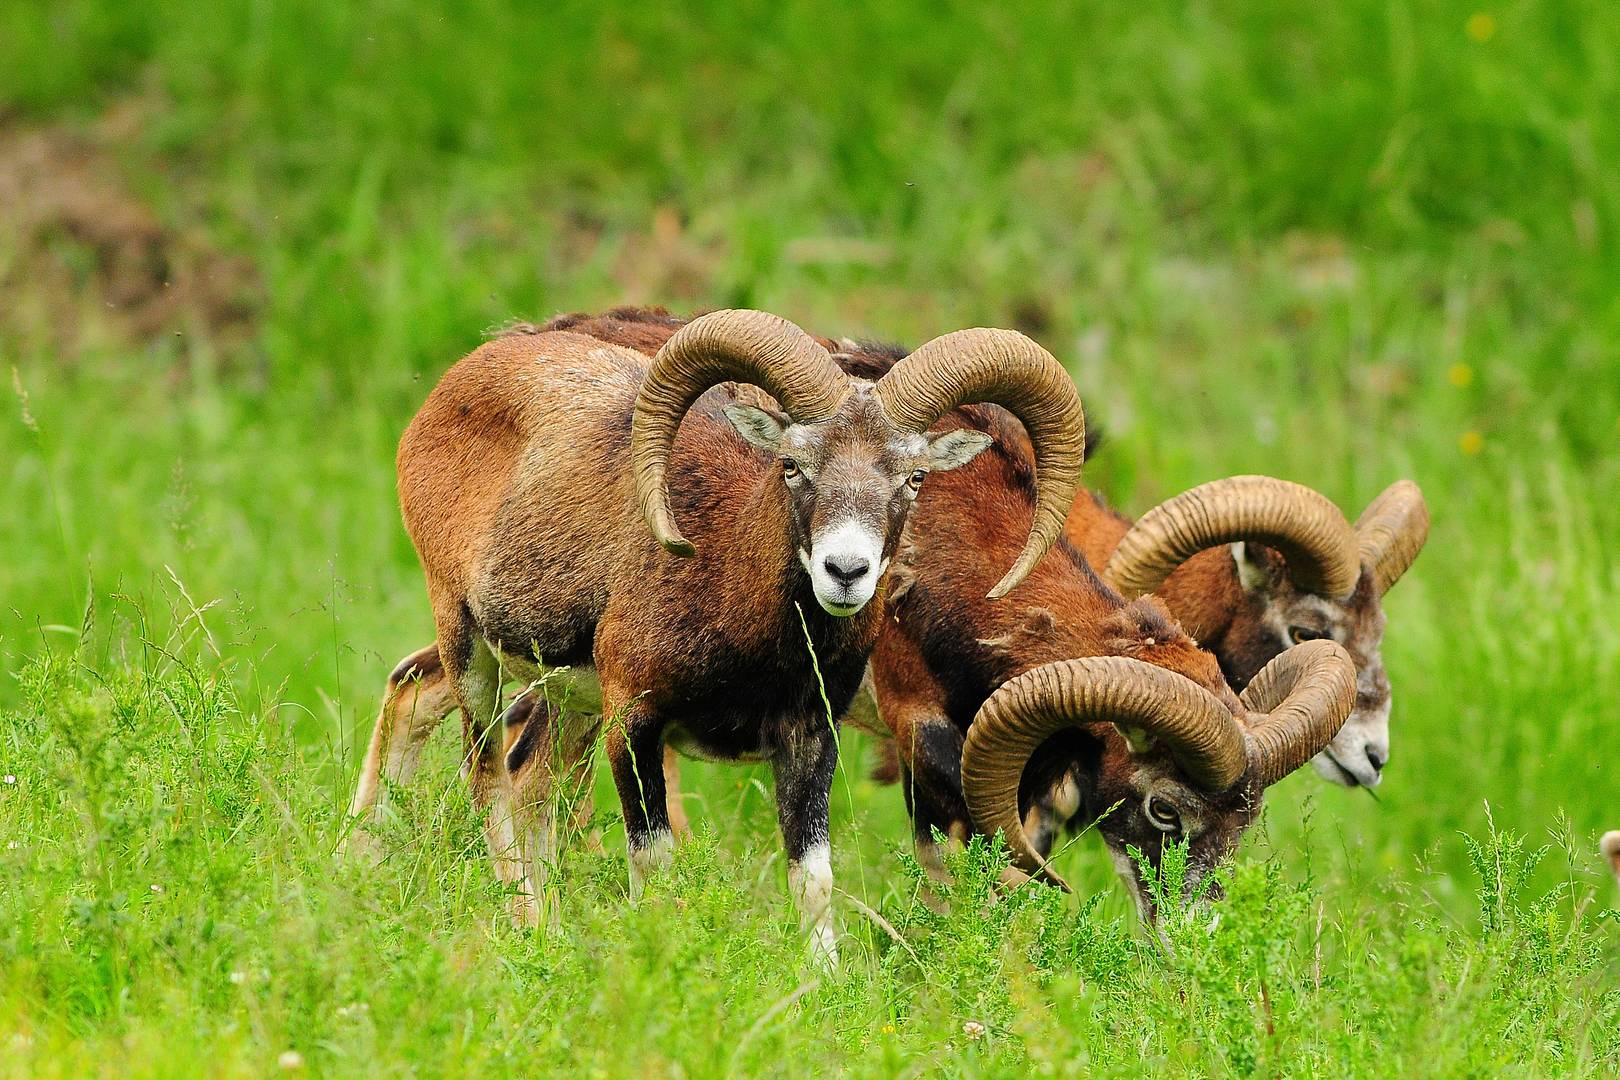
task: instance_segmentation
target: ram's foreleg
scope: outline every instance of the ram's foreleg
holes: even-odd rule
[[[822,722],[778,749],[772,758],[780,825],[788,857],[788,886],[803,928],[809,933],[812,957],[830,966],[837,962],[837,936],[832,911],[833,876],[830,863],[829,800],[837,759],[837,736],[834,729]]]
[[[666,722],[657,711],[640,699],[627,700],[603,685],[603,706],[608,728],[605,741],[609,763],[620,800],[627,836],[630,898],[638,900],[648,878],[668,867],[672,860],[674,844],[668,810],[663,767],[663,733]]]

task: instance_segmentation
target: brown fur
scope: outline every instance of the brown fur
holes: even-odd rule
[[[822,694],[838,718],[848,708],[883,620],[883,589],[852,617],[833,617],[816,601],[797,554],[819,522],[842,507],[886,527],[885,553],[897,547],[912,498],[903,481],[928,461],[929,441],[893,428],[868,390],[849,395],[837,417],[791,435],[804,480],[740,439],[720,410],[736,388],[713,389],[689,411],[670,452],[671,503],[698,552],[685,559],[663,552],[640,518],[627,461],[631,413],[652,352],[682,323],[658,311],[618,310],[599,317],[566,316],[542,327],[514,326],[455,365],[432,392],[401,440],[398,462],[402,516],[423,563],[439,644],[411,659],[417,695],[449,685],[454,701],[432,698],[434,721],[401,723],[400,691],[391,684],[354,803],[361,815],[377,801],[383,746],[398,735],[416,751],[436,720],[458,706],[463,714],[466,771],[500,878],[513,886],[515,919],[534,923],[550,845],[549,797],[559,774],[582,766],[595,730],[555,730],[558,713],[537,697],[521,698],[500,720],[499,686],[512,676],[559,664],[594,667],[609,728],[605,739],[631,843],[633,888],[671,825],[659,756],[665,741],[701,757],[773,761],[793,886],[824,950],[831,948],[823,845],[834,742]],[[551,741],[558,754],[536,752]]]
[[[1364,567],[1356,588],[1348,598],[1329,598],[1302,591],[1289,579],[1282,555],[1255,544],[1245,546],[1245,566],[1240,566],[1227,546],[1199,552],[1178,568],[1155,593],[1186,632],[1216,656],[1228,683],[1240,692],[1274,657],[1306,637],[1328,637],[1344,646],[1359,673],[1353,713],[1331,745],[1312,762],[1324,778],[1343,784],[1376,784],[1389,757],[1388,722],[1392,694],[1380,655],[1386,620],[1371,568]],[[1082,491],[1066,519],[1064,536],[1092,567],[1105,567],[1133,521],[1109,508],[1099,494]],[[1023,428],[999,409],[986,408],[999,449],[1007,454],[1009,474],[1020,480],[1033,461],[1033,451]],[[845,366],[869,378],[881,377],[902,351],[879,349],[841,359]]]
[[[1282,555],[1253,544],[1244,546],[1247,566],[1240,568],[1228,546],[1199,552],[1177,569],[1155,594],[1187,633],[1217,657],[1229,685],[1241,691],[1267,663],[1299,640],[1295,632],[1334,639],[1348,651],[1359,673],[1355,708],[1335,741],[1312,762],[1322,776],[1340,784],[1376,784],[1389,756],[1388,723],[1392,692],[1380,657],[1385,617],[1370,567],[1364,567],[1355,591],[1347,599],[1329,598],[1302,591],[1288,577]],[[1082,491],[1071,509],[1063,534],[1092,567],[1104,567],[1133,521],[1109,508],[1099,494]],[[990,408],[997,445],[1009,458],[1009,469],[1020,477],[1033,461],[1033,450],[1022,427],[1000,410]],[[881,377],[905,351],[896,348],[852,346],[853,352],[840,358],[845,367],[867,378]],[[1094,447],[1088,431],[1087,457]]]
[[[996,440],[991,449],[961,469],[931,477],[919,498],[892,579],[893,618],[878,641],[870,666],[880,712],[895,739],[923,854],[927,858],[933,829],[960,839],[973,830],[960,793],[960,740],[988,694],[1012,676],[1042,663],[1081,656],[1124,655],[1154,663],[1189,677],[1242,713],[1214,658],[1179,629],[1161,604],[1149,598],[1128,604],[1098,579],[1078,549],[1061,540],[1023,583],[1001,602],[985,596],[1028,534],[1033,504],[1033,455],[1022,426],[1000,409],[970,406],[956,411],[946,424],[987,430]],[[1095,725],[1057,748],[1032,770],[1055,783],[1076,769],[1083,771],[1085,794],[1073,820],[1085,822],[1119,802],[1098,827],[1116,854],[1137,846],[1155,866],[1166,835],[1148,821],[1143,803],[1151,790],[1180,807],[1197,875],[1232,849],[1258,805],[1260,792],[1248,783],[1212,797],[1187,786],[1164,749],[1134,755],[1111,725]],[[845,370],[877,377],[894,360],[841,341]],[[1147,893],[1133,868],[1129,877],[1140,902],[1148,903]],[[946,552],[953,558],[920,558],[918,552]]]
[[[1128,655],[1185,675],[1240,710],[1215,658],[1200,648],[1153,598],[1127,603],[1098,579],[1079,545],[1062,539],[1023,583],[1001,602],[985,596],[1027,536],[1033,507],[1033,456],[1022,426],[998,408],[970,407],[957,410],[945,424],[974,427],[994,435],[995,444],[966,467],[930,478],[919,498],[887,587],[892,613],[876,643],[871,670],[883,721],[894,736],[921,852],[931,862],[932,829],[961,840],[973,830],[959,788],[961,740],[983,700],[1007,679],[1040,663],[1081,656]],[[1031,831],[1049,845],[1064,817],[1079,825],[1107,812],[1098,829],[1117,856],[1135,845],[1156,865],[1166,834],[1152,825],[1143,809],[1150,793],[1178,807],[1198,875],[1232,849],[1259,804],[1260,792],[1248,783],[1216,796],[1191,789],[1162,748],[1135,755],[1111,725],[1095,725],[1058,741],[1032,768],[1026,782]],[[598,629],[597,648],[605,701],[623,701],[630,685],[653,691],[685,676],[678,655],[655,649],[658,618],[628,616]],[[662,311],[620,310],[599,317],[567,316],[494,342],[586,333],[651,354],[683,323]],[[881,376],[901,351],[832,341],[846,370],[864,377]],[[725,602],[746,617],[727,616],[724,625],[752,626],[771,617],[768,595],[740,595]],[[782,510],[760,505],[746,508],[707,506],[681,519],[713,523]],[[642,559],[628,573],[649,576],[660,596],[674,593],[669,561]],[[1122,535],[1126,522],[1083,494],[1069,525],[1103,518]],[[1038,795],[1066,785],[1079,789],[1065,815],[1039,805]],[[532,513],[503,522],[495,534],[528,534],[548,527]],[[505,581],[527,581],[548,572],[544,566],[503,563]],[[599,527],[615,552],[625,542],[620,518],[608,515]],[[739,582],[767,580],[770,565],[731,575]],[[611,654],[637,657],[634,669],[601,658],[604,643]],[[1133,868],[1127,875],[1140,902],[1147,903],[1146,890]],[[696,534],[700,559],[721,545]],[[604,459],[625,452],[622,444],[594,449]],[[689,420],[676,447],[700,435]],[[918,557],[925,551],[953,551],[952,559]],[[876,599],[861,616],[883,609]],[[706,441],[702,454],[722,453]]]
[[[1243,714],[1216,661],[1181,630],[1159,602],[1149,597],[1128,603],[1100,582],[1078,550],[1063,539],[1002,602],[985,599],[1003,561],[1022,546],[1034,505],[1028,459],[1007,449],[1021,438],[997,410],[970,408],[954,413],[951,422],[981,426],[997,437],[993,447],[963,469],[934,478],[918,501],[897,577],[906,587],[873,654],[871,672],[881,715],[894,736],[921,859],[937,872],[934,831],[959,841],[973,831],[961,791],[960,758],[963,739],[982,703],[1004,682],[1032,667],[1067,658],[1109,655],[1132,657],[1185,675]],[[1250,782],[1214,796],[1191,788],[1162,747],[1135,755],[1112,725],[1093,725],[1052,740],[1029,766],[1022,800],[1036,844],[1048,849],[1060,824],[1085,825],[1120,803],[1098,822],[1098,830],[1118,857],[1134,845],[1156,866],[1167,834],[1151,825],[1143,807],[1150,792],[1177,805],[1191,847],[1194,875],[1201,874],[1232,849],[1259,804],[1260,791]],[[1064,784],[1074,784],[1073,806],[1063,815],[1037,805],[1047,792]],[[1150,911],[1150,899],[1134,868],[1126,875],[1138,900]],[[914,553],[952,551],[954,558],[916,558]]]

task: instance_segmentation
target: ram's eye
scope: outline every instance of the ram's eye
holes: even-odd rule
[[[1149,796],[1146,802],[1146,813],[1154,827],[1166,833],[1175,834],[1181,832],[1181,822],[1179,814],[1169,802],[1156,796]]]
[[[1292,643],[1297,644],[1307,641],[1322,639],[1328,636],[1326,632],[1301,626],[1294,626],[1289,629],[1289,636]]]
[[[791,458],[782,458],[781,461],[782,472],[785,479],[792,479],[800,475],[801,469],[799,463]]]
[[[921,469],[917,469],[908,477],[908,484],[914,489],[920,488],[928,474],[927,470]]]

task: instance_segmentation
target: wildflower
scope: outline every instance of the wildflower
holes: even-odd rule
[[[1467,36],[1476,43],[1482,44],[1490,40],[1495,35],[1497,28],[1495,17],[1486,12],[1476,12],[1467,19],[1465,26]]]
[[[7,844],[7,850],[17,850],[20,846],[19,842],[15,841],[9,841]]]
[[[1459,438],[1459,448],[1463,454],[1470,456],[1478,455],[1482,450],[1484,443],[1483,437],[1479,432],[1471,430],[1462,434]]]
[[[239,986],[243,985],[248,981],[248,976],[246,972],[242,970],[234,970],[229,973],[228,977],[231,984]]]
[[[150,884],[150,891],[154,894],[162,894],[164,890],[163,886],[157,883]]]
[[[1471,384],[1474,373],[1472,368],[1467,364],[1458,362],[1453,364],[1448,368],[1447,377],[1451,385],[1458,388],[1464,388]]]
[[[17,777],[13,774],[8,774],[3,775],[3,783],[7,785],[15,785],[17,782]]]
[[[885,1035],[894,1035],[897,1029],[893,1023],[882,1025],[881,1033]]]
[[[288,1071],[299,1070],[304,1066],[304,1060],[301,1054],[295,1050],[286,1050],[278,1058],[278,1064],[281,1069]]]
[[[983,1024],[977,1021],[970,1020],[963,1023],[963,1034],[971,1041],[979,1041],[985,1034],[987,1029]]]
[[[370,1010],[367,1003],[361,1002],[355,1002],[347,1005],[341,1006],[337,1009],[337,1017],[345,1019],[362,1015]]]

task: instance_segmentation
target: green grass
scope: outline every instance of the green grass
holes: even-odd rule
[[[194,5],[16,4],[0,10],[0,134],[41,129],[93,132],[125,186],[175,234],[251,261],[263,296],[246,340],[212,336],[191,320],[149,340],[122,336],[93,291],[45,292],[26,241],[0,228],[0,482],[0,772],[18,779],[0,790],[0,1071],[263,1074],[290,1048],[322,1074],[491,1071],[987,1073],[1605,1073],[1619,1065],[1620,954],[1594,837],[1620,821],[1611,688],[1620,684],[1620,570],[1611,541],[1620,523],[1620,16],[1594,4],[1085,5],[1038,15],[897,4],[865,12],[798,5],[470,6],[453,20],[398,3]],[[841,899],[847,964],[817,981],[787,909],[766,774],[754,768],[689,767],[699,834],[646,905],[629,912],[611,794],[598,798],[608,854],[568,855],[557,934],[509,932],[444,733],[377,868],[333,861],[343,810],[384,675],[433,633],[419,575],[393,501],[393,442],[437,374],[502,320],[630,301],[767,307],[819,331],[919,340],[967,324],[1021,326],[1066,360],[1108,441],[1089,478],[1128,511],[1221,474],[1264,470],[1312,484],[1353,512],[1399,475],[1421,482],[1435,520],[1429,548],[1390,598],[1385,657],[1395,689],[1394,756],[1378,801],[1299,777],[1277,788],[1239,863],[1218,929],[1177,925],[1167,954],[1138,932],[1096,842],[1081,841],[1063,863],[1082,900],[1041,893],[986,907],[982,852],[962,868],[961,900],[943,921],[917,903],[899,794],[864,780],[856,735],[835,791],[835,870],[902,940]],[[52,250],[81,269],[96,253],[57,235]],[[65,343],[40,313],[65,311],[81,330]]]

